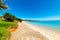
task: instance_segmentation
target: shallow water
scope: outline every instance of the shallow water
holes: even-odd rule
[[[28,21],[28,23],[35,25],[41,26],[52,30],[59,31],[60,33],[60,21],[58,20],[54,21]]]

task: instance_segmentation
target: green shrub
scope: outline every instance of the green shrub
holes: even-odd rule
[[[9,40],[11,34],[9,30],[8,32],[8,30],[4,28],[0,28],[0,40]]]
[[[17,18],[15,16],[10,14],[11,13],[6,12],[3,16],[3,17],[6,21],[10,21],[11,22],[15,20]]]
[[[22,19],[18,18],[15,19],[19,21],[22,22]]]
[[[1,20],[0,21],[0,27],[7,28],[5,29],[11,28],[15,28],[17,26],[17,22],[19,21],[15,20],[14,22],[9,22]]]

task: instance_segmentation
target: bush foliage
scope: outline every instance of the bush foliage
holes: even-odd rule
[[[22,19],[18,18],[15,19],[19,21],[22,22]]]
[[[0,28],[0,40],[9,40],[10,38],[11,33],[6,29],[4,28]]]
[[[3,17],[6,21],[10,21],[12,22],[17,18],[15,16],[10,14],[11,13],[6,12],[3,16]]]

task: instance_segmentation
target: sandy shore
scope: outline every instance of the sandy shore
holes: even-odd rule
[[[11,39],[9,40],[60,40],[60,33],[58,32],[57,32],[50,30],[47,29],[42,27],[38,27],[27,23],[23,21],[22,23],[18,23],[18,27],[16,31],[14,32],[12,32]]]

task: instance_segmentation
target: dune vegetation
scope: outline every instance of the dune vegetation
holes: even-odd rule
[[[17,24],[18,21],[22,22],[22,20],[21,19],[16,17],[10,13],[8,12],[2,14],[1,12],[0,14],[4,15],[0,17],[0,40],[9,40],[11,35],[11,31],[10,30],[14,28],[17,28],[18,27]],[[0,1],[1,6],[0,4],[0,10],[6,9],[10,8],[5,4],[5,0],[0,0],[1,2]]]
[[[5,29],[16,27],[17,21],[15,20],[14,22],[10,22],[2,20],[0,20],[0,27],[7,28]]]
[[[9,40],[11,35],[10,31],[8,31],[8,30],[4,28],[0,28],[0,40]]]
[[[10,39],[11,31],[10,30],[14,28],[16,29],[18,27],[17,22],[18,24],[18,21],[22,22],[22,20],[13,16],[13,15],[9,13],[5,13],[1,18],[0,16],[0,40],[9,40]]]

